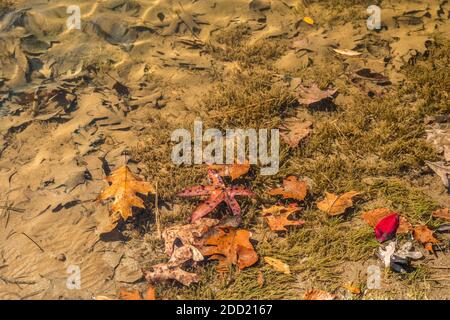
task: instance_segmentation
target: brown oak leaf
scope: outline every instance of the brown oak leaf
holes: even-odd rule
[[[286,119],[280,128],[280,135],[284,142],[285,142],[290,146],[294,148],[298,146],[301,140],[302,140],[309,136],[311,132],[311,128],[313,124],[311,121],[307,121],[301,122],[298,118],[290,118]]]
[[[299,85],[299,94],[298,101],[300,104],[309,105],[319,103],[325,100],[331,100],[337,96],[337,89],[331,89],[321,90],[315,83],[310,87],[306,87]]]

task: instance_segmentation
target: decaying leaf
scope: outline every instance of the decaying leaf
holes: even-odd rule
[[[283,207],[285,206],[273,206],[262,210],[263,217],[265,217],[269,226],[272,231],[287,231],[286,226],[294,226],[301,225],[306,222],[302,220],[290,220],[288,219],[290,215],[301,210],[299,207],[295,206]]]
[[[143,181],[129,170],[127,166],[124,166],[112,172],[112,174],[104,179],[111,184],[110,186],[103,190],[97,200],[105,200],[114,196],[114,200],[111,207],[112,211],[108,227],[100,231],[103,232],[108,232],[115,228],[120,219],[127,220],[132,214],[132,207],[145,208],[143,200],[137,196],[137,193],[145,195],[156,192],[153,187],[149,182]]]
[[[199,281],[199,276],[196,274],[187,272],[183,270],[178,266],[173,266],[164,262],[163,264],[153,265],[151,271],[145,271],[145,276],[146,280],[153,283],[163,281],[171,280],[175,280],[181,283],[186,286]]]
[[[207,232],[214,226],[216,226],[220,221],[215,219],[202,218],[192,223],[184,225],[176,225],[168,228],[163,231],[162,236],[165,241],[165,251],[170,257],[174,252],[175,244],[178,239],[180,243],[178,246],[192,245],[195,246],[198,240]]]
[[[283,180],[283,187],[281,187],[269,190],[268,193],[271,195],[280,195],[284,197],[282,198],[289,199],[303,200],[306,196],[307,192],[307,183],[304,181],[299,181],[297,177],[293,176],[290,176]]]
[[[325,100],[330,100],[334,99],[337,95],[337,89],[331,89],[321,90],[315,83],[310,87],[306,87],[299,85],[299,96],[298,100],[300,104],[309,105],[316,104],[314,103],[319,103]]]
[[[248,173],[248,172],[250,168],[250,163],[246,162],[242,164],[234,163],[236,164],[214,164],[208,165],[208,169],[216,170],[219,175],[223,177],[227,176],[231,177],[231,180],[234,180]]]
[[[450,220],[450,217],[449,208],[442,208],[437,210],[432,213],[432,216],[436,218],[442,218],[440,219]]]
[[[298,118],[289,118],[285,120],[283,124],[280,128],[280,135],[284,142],[286,142],[289,146],[293,147],[297,147],[302,140],[309,136],[311,132],[311,128],[313,124],[311,121],[307,121],[301,122]]]
[[[425,161],[425,162],[441,179],[445,187],[449,188],[449,183],[450,167],[443,162],[435,162]]]
[[[362,216],[366,223],[372,227],[375,227],[382,219],[391,214],[397,213],[387,208],[376,208],[378,209],[371,210],[363,213]],[[401,234],[403,233],[407,233],[412,230],[412,226],[405,217],[400,216],[400,220],[398,230],[397,228],[397,233]]]
[[[325,291],[319,290],[310,290],[306,292],[303,297],[303,300],[334,300],[336,299],[336,295],[329,293]]]
[[[264,257],[264,261],[274,268],[276,270],[283,273],[287,274],[291,274],[291,272],[289,267],[290,266],[280,260],[272,257]]]
[[[360,56],[362,53],[352,50],[348,49],[333,49],[333,51],[339,54],[351,57]]]
[[[433,232],[427,226],[423,225],[414,228],[413,233],[415,239],[426,246],[428,245],[430,248],[430,245],[439,243],[439,241],[434,237]]]
[[[252,196],[253,192],[242,186],[226,186],[218,173],[214,170],[208,169],[208,176],[212,184],[207,186],[201,185],[188,188],[176,194],[181,197],[202,196],[208,196],[208,199],[197,207],[192,214],[191,219],[191,223],[203,217],[215,209],[220,203],[225,202],[234,215],[241,215],[241,209],[238,202],[236,201],[235,196]]]
[[[353,207],[353,203],[352,198],[361,193],[354,191],[350,191],[338,196],[334,194],[326,192],[325,193],[326,196],[324,200],[317,202],[317,207],[321,210],[332,216],[337,215],[343,214],[347,208]]]
[[[204,240],[203,245],[200,249],[201,253],[205,256],[209,256],[209,259],[220,261],[217,267],[217,270],[223,272],[229,270],[231,265],[236,265],[239,269],[243,269],[252,265],[258,261],[258,256],[250,242],[251,233],[247,230],[231,228],[217,228],[217,232],[211,235],[211,236]]]

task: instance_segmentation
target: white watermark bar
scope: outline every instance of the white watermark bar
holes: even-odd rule
[[[261,166],[260,171],[262,175],[273,175],[279,172],[279,149],[280,145],[278,129],[270,129],[270,134],[268,129],[226,129],[224,134],[219,130],[214,128],[203,131],[203,123],[200,121],[194,121],[193,137],[188,129],[177,129],[172,132],[171,141],[177,143],[173,148],[171,156],[173,163],[178,165],[207,164],[222,164],[247,163]]]

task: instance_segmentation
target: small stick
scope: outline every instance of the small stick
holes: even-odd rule
[[[25,233],[23,232],[20,233],[23,234],[25,236],[37,246],[41,251],[41,252],[45,252],[43,248],[35,241]]]
[[[158,204],[158,182],[156,182],[155,199],[155,211],[156,221],[157,233],[158,239],[162,239],[160,224],[160,220]]]

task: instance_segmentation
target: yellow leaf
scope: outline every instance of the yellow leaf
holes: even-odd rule
[[[352,198],[361,193],[354,191],[350,191],[339,196],[326,192],[325,193],[326,196],[324,200],[317,202],[317,206],[320,210],[325,212],[332,216],[336,215],[343,214],[347,208],[353,206]]]
[[[282,272],[286,274],[290,274],[291,273],[290,270],[289,265],[288,265],[280,260],[275,258],[269,257],[264,257],[265,262],[272,266],[275,270]]]
[[[303,19],[307,24],[312,25],[314,24],[314,22],[313,18],[312,18],[308,16],[304,17]]]

